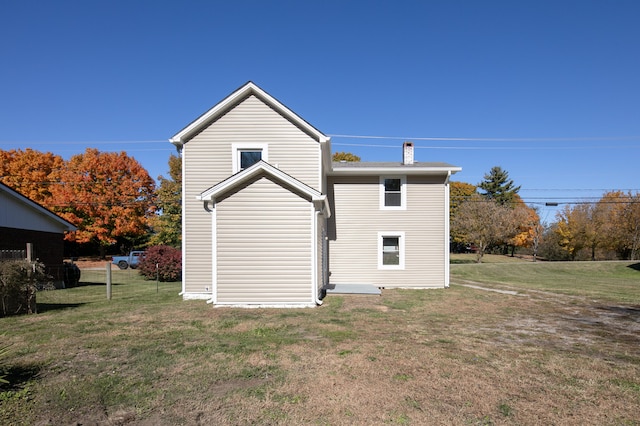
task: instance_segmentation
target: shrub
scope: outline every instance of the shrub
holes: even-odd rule
[[[139,273],[149,280],[157,278],[161,281],[177,281],[181,279],[182,267],[181,250],[165,245],[160,245],[151,247],[145,251],[138,265]]]
[[[0,335],[0,341],[3,343],[0,343],[0,385],[5,384],[9,384],[9,380],[6,380],[7,372],[7,368],[3,363],[3,359],[7,354],[11,345],[4,342],[5,334]]]
[[[38,284],[46,281],[46,276],[44,272],[44,265],[40,263],[34,263],[23,260],[0,261],[0,316],[4,316],[21,313],[32,313],[36,311],[36,292]]]

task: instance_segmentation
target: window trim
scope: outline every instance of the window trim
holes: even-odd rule
[[[405,232],[401,231],[379,231],[378,234],[378,270],[405,270]],[[399,250],[399,265],[387,265],[383,264],[383,239],[390,237],[394,238],[396,237],[398,238]]]
[[[261,160],[267,162],[268,162],[268,144],[264,143],[232,143],[232,170],[233,174],[240,172],[242,170],[240,166],[240,152],[245,151],[261,151],[262,153]]]
[[[381,210],[406,210],[407,198],[406,191],[407,193],[406,176],[401,175],[399,176],[389,175],[380,176],[379,181],[379,204]],[[400,179],[400,188],[401,202],[400,206],[386,206],[385,203],[385,179]]]

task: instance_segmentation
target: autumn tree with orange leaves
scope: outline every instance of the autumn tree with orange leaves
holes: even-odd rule
[[[149,219],[154,214],[155,184],[147,172],[136,160],[125,153],[101,152],[96,149],[88,149],[82,154],[75,155],[67,161],[56,155],[29,149],[22,150],[0,151],[0,181],[58,214],[78,227],[78,231],[66,235],[65,239],[79,243],[94,243],[99,245],[102,256],[107,247],[119,241],[128,241],[130,246],[135,239],[147,234],[149,227]]]
[[[52,194],[60,181],[60,174],[64,166],[63,158],[50,152],[44,153],[29,148],[23,151],[19,150],[0,151],[0,181],[30,199],[50,209],[56,204]]]
[[[634,260],[638,259],[640,252],[640,194],[626,193],[619,191],[612,191],[604,194],[599,201],[592,203],[581,203],[574,205],[566,205],[556,214],[557,224],[555,231],[559,238],[559,244],[569,255],[572,260],[589,257],[593,261],[604,256],[609,257],[617,256],[618,258]]]
[[[148,220],[154,213],[155,183],[146,170],[134,159],[123,152],[101,152],[96,149],[89,148],[83,153],[70,158],[60,176],[60,184],[54,194],[56,205],[54,209],[58,214],[78,227],[78,231],[68,237],[79,243],[98,243],[102,249],[117,242],[119,237],[131,240],[148,233]]]
[[[634,260],[640,259],[640,193],[636,193],[617,191],[612,191],[604,194],[598,204],[603,213],[607,218],[603,226],[604,231],[606,236],[605,241],[606,247],[615,251],[619,258]]]

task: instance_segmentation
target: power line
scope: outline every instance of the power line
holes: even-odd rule
[[[544,147],[540,146],[530,147],[518,147],[470,146],[423,146],[415,145],[414,148],[419,149],[430,149],[434,150],[438,149],[449,150],[520,150],[524,151],[529,150],[575,150],[576,148],[587,149],[619,149],[640,148],[640,145],[636,146],[623,145],[621,146],[613,146],[609,145],[605,146],[589,146],[555,147]],[[332,146],[370,147],[373,148],[389,148],[398,149],[397,145],[360,144],[339,143],[333,143]]]
[[[536,138],[532,137],[528,138],[483,138],[443,137],[408,137],[388,136],[366,135],[330,134],[326,135],[337,138],[352,139],[375,139],[419,141],[460,141],[483,142],[553,142],[564,141],[568,142],[601,141],[609,141],[613,140],[620,141],[629,140],[640,141],[640,136],[613,136],[591,137],[554,137]]]
[[[10,144],[14,145],[18,144],[22,145],[26,144],[37,145],[50,145],[48,144],[57,145],[89,145],[93,144],[97,145],[122,144],[145,144],[158,143],[163,142],[169,144],[169,140],[121,140],[117,141],[111,140],[113,141],[0,141],[0,145],[5,145]]]

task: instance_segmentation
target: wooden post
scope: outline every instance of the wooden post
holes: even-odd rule
[[[111,286],[112,282],[111,275],[111,263],[107,261],[106,266],[106,278],[107,296],[107,300],[111,300],[112,296],[112,291]]]
[[[26,260],[29,262],[33,262],[34,258],[33,260],[33,243],[27,243],[26,246]]]

